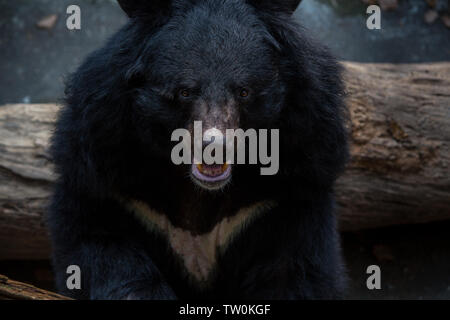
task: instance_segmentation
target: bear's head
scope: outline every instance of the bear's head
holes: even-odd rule
[[[283,1],[231,0],[176,0],[168,1],[120,0],[119,4],[129,17],[129,22],[103,48],[91,55],[70,79],[67,88],[67,107],[62,115],[53,149],[59,170],[73,177],[80,184],[108,192],[115,189],[140,189],[152,180],[168,188],[176,182],[188,178],[203,189],[218,190],[232,182],[249,188],[264,181],[257,166],[245,165],[230,165],[226,163],[198,164],[191,153],[192,165],[176,165],[172,158],[175,144],[172,138],[174,130],[183,129],[191,136],[194,150],[195,122],[201,122],[201,135],[210,130],[218,130],[224,134],[227,129],[256,129],[279,130],[279,173],[265,180],[319,187],[330,187],[346,158],[346,138],[343,123],[342,89],[339,66],[325,50],[308,39],[291,16],[300,0]],[[203,143],[202,150],[208,147],[209,143]],[[217,136],[210,141],[218,142]]]

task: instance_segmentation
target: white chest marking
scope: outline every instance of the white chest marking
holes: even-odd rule
[[[163,233],[166,237],[171,247],[182,260],[187,271],[199,282],[207,282],[211,272],[214,268],[216,264],[217,252],[220,249],[226,249],[226,247],[237,233],[241,232],[254,218],[266,212],[275,206],[275,201],[262,201],[241,209],[233,217],[228,217],[219,222],[210,232],[199,235],[194,235],[189,231],[173,226],[166,216],[150,208],[146,203],[135,200],[127,201],[127,208],[133,212],[136,216],[149,230]]]

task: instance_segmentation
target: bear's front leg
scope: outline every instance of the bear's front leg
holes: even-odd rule
[[[243,241],[240,250],[249,256],[241,270],[244,270],[239,292],[244,299],[273,299],[277,300],[306,299],[342,299],[346,286],[347,278],[341,254],[339,234],[336,229],[336,219],[333,208],[333,201],[328,197],[315,200],[311,196],[310,200],[296,203],[285,201],[285,205],[267,215],[266,219],[247,232],[247,236]]]
[[[140,246],[123,239],[118,244],[116,240],[104,238],[100,240],[90,240],[81,242],[78,246],[56,246],[54,254],[54,267],[56,275],[58,289],[64,294],[77,299],[112,300],[172,300],[177,298],[175,294],[155,265]],[[66,282],[70,275],[66,273],[67,267],[71,265],[76,265],[80,267],[81,289],[69,289]]]
[[[310,259],[303,259],[297,256],[284,256],[265,264],[256,265],[248,271],[239,291],[243,299],[270,300],[291,300],[332,299],[342,299],[345,285],[345,276],[341,270],[331,268],[315,263],[314,258]]]
[[[48,220],[53,250],[53,264],[57,288],[62,294],[78,299],[176,299],[175,294],[152,259],[146,244],[148,237],[133,218],[125,212],[117,202],[112,200],[99,200],[86,195],[81,195],[61,185],[54,196]],[[72,274],[68,273],[68,266],[78,266],[80,272],[79,277],[81,288],[68,289],[68,279]]]

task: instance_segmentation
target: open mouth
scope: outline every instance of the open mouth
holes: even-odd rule
[[[223,188],[229,181],[231,177],[231,165],[227,164],[215,164],[211,165],[201,164],[193,164],[192,166],[191,173],[193,177],[195,182],[202,187],[211,190],[215,190]]]

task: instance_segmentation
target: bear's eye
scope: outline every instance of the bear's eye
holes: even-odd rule
[[[240,97],[245,98],[249,97],[250,92],[249,91],[248,89],[244,88],[242,88],[239,93]]]
[[[190,97],[190,93],[188,89],[181,89],[179,93],[182,98],[188,98]]]

